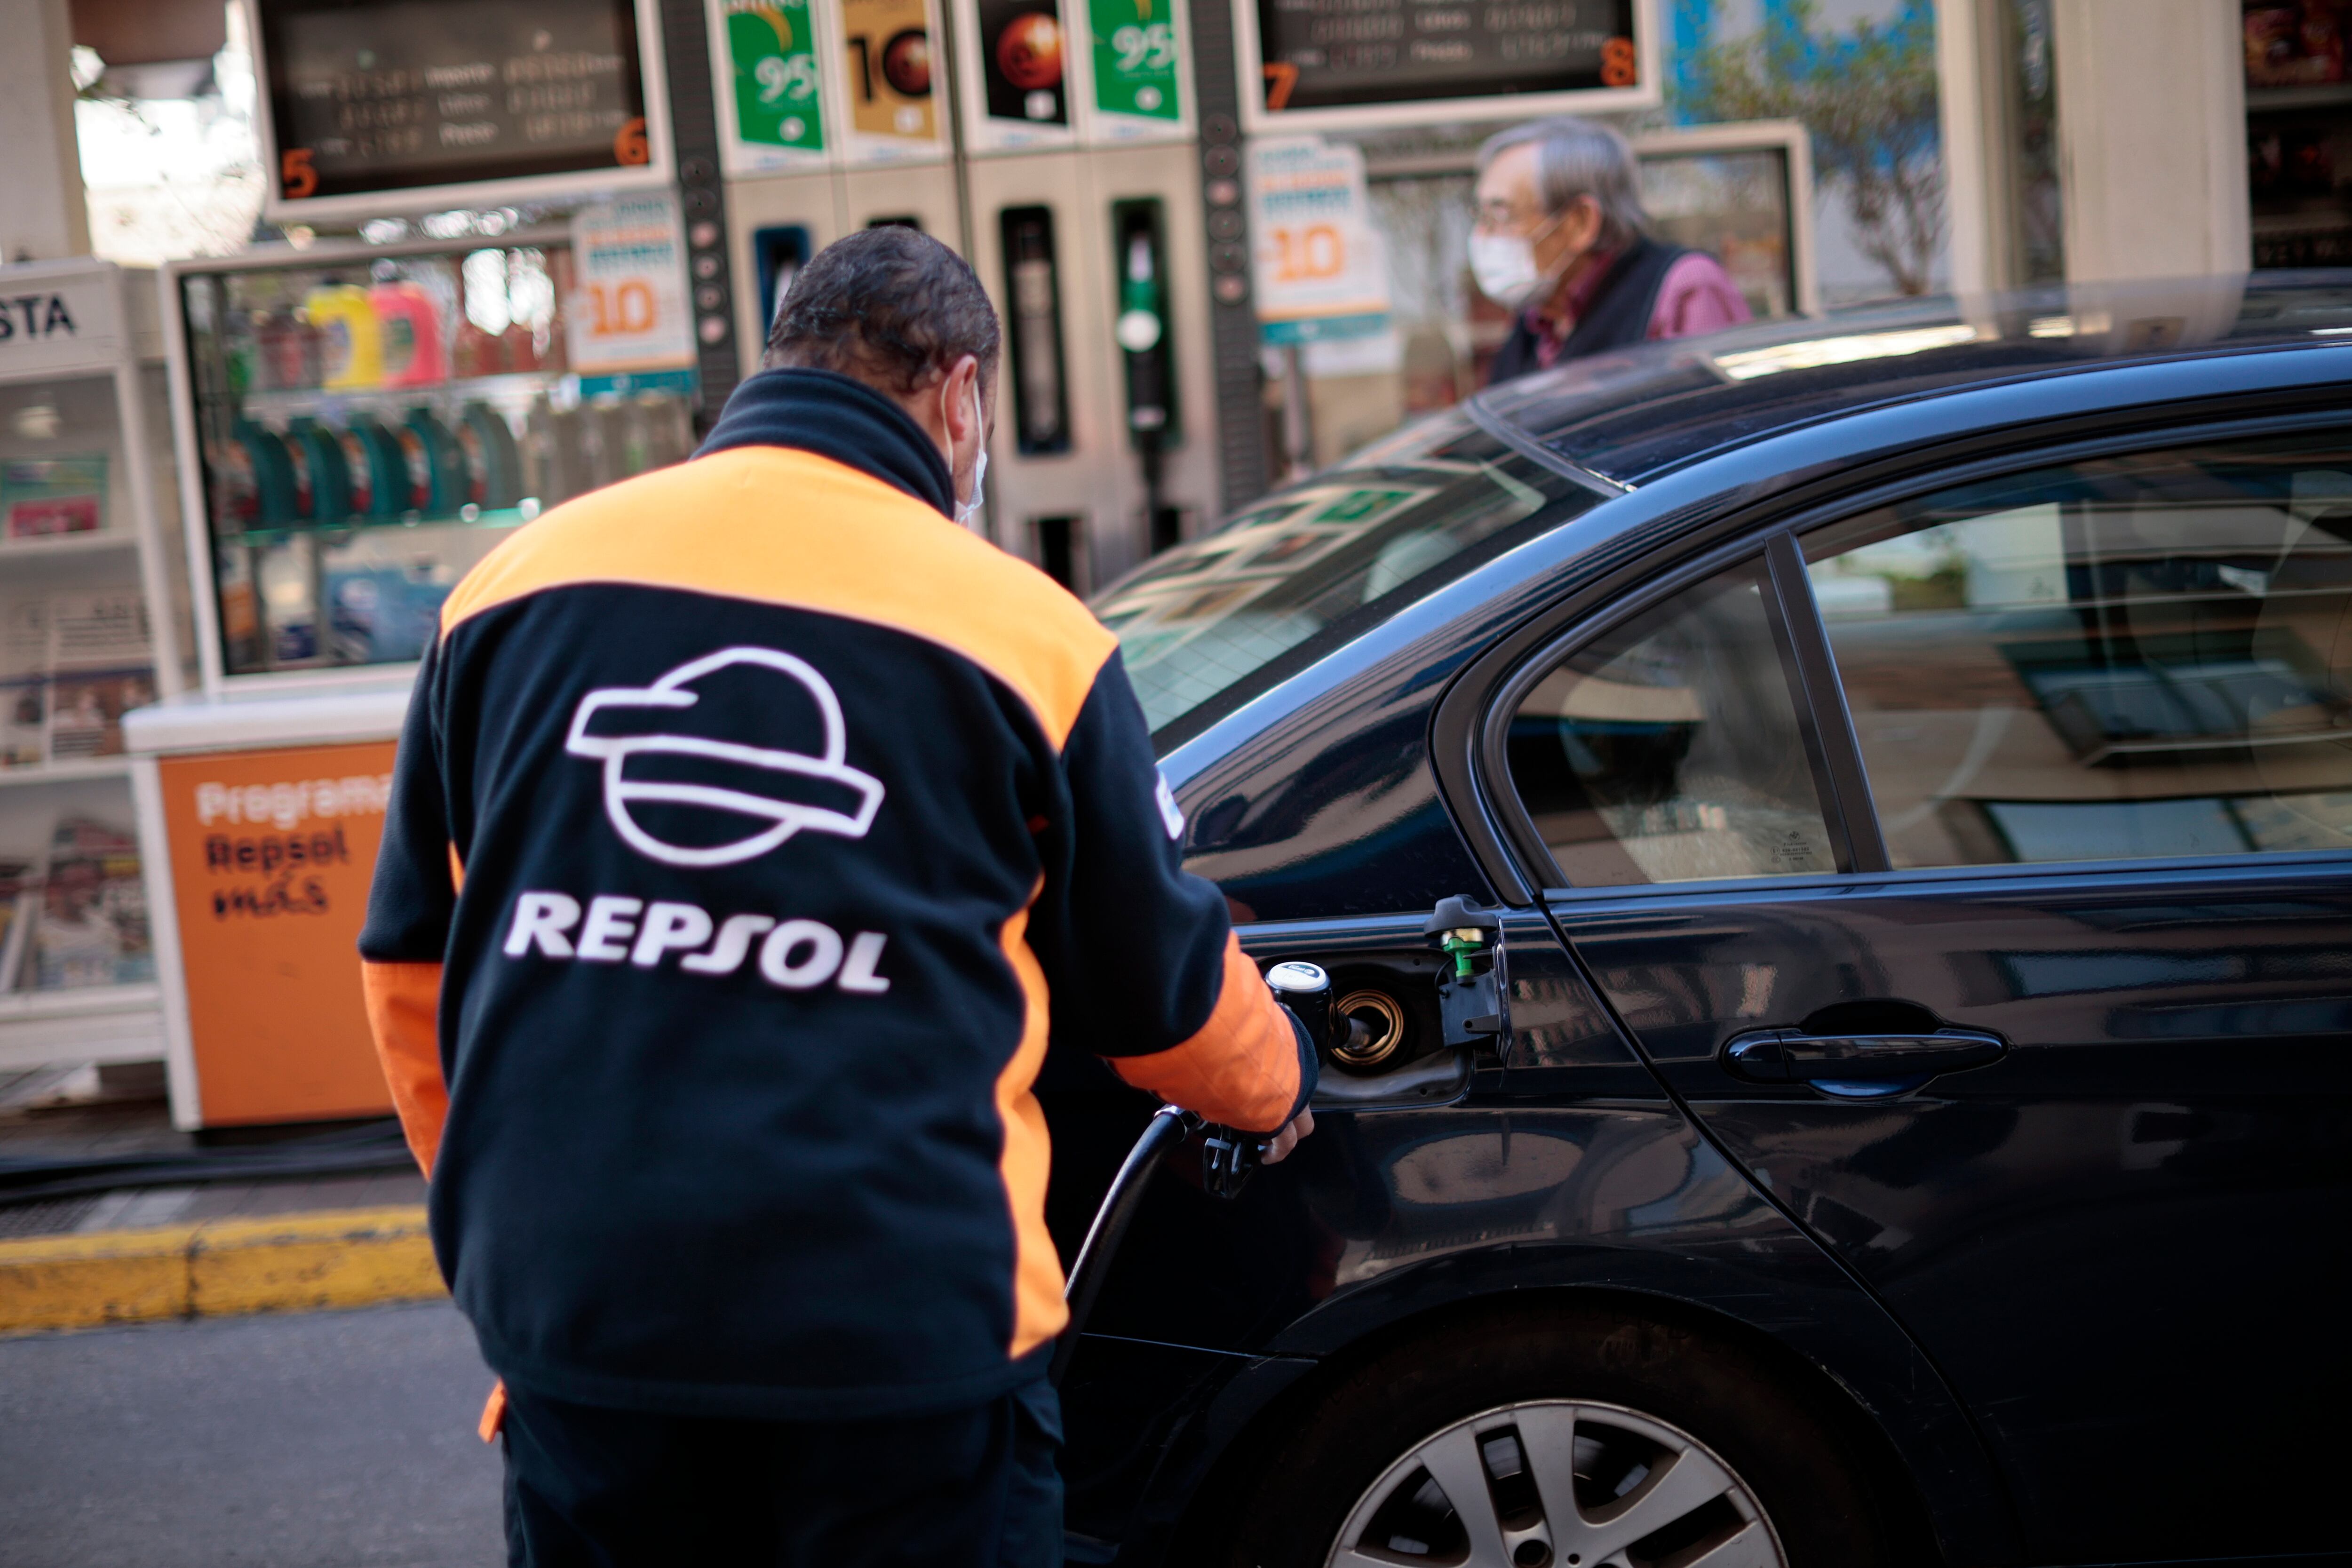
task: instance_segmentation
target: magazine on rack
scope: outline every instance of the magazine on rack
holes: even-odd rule
[[[122,751],[121,719],[125,710],[154,700],[152,638],[143,598],[135,588],[0,596],[0,767],[21,767],[116,754]]]
[[[61,672],[51,680],[49,690],[47,754],[52,762],[119,754],[123,751],[121,721],[124,711],[155,700],[153,681],[148,670],[72,674]]]
[[[26,937],[31,925],[37,884],[31,864],[21,860],[0,860],[0,994],[15,988]]]
[[[46,609],[49,636],[49,667],[51,670],[144,668],[152,662],[152,647],[146,605],[141,590],[134,587],[51,594]]]
[[[154,963],[136,837],[85,817],[61,817],[53,830],[31,944],[32,988],[47,990],[147,983],[154,979]]]
[[[47,678],[48,669],[48,628],[46,595],[0,595],[0,767],[37,765],[46,761]]]

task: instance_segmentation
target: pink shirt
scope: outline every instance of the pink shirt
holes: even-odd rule
[[[1702,334],[1751,320],[1747,301],[1719,263],[1705,252],[1690,251],[1675,260],[1663,278],[1646,332],[1648,340],[1665,340]],[[1614,258],[1604,258],[1588,271],[1566,301],[1566,314],[1557,326],[1531,310],[1527,321],[1538,338],[1538,363],[1547,368],[1556,361],[1560,347],[1598,289]]]

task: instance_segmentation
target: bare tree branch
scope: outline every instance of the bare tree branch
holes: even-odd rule
[[[1753,37],[1706,46],[1693,61],[1694,88],[1677,94],[1677,106],[1696,120],[1794,119],[1807,125],[1822,183],[1842,190],[1862,252],[1883,268],[1901,294],[1923,293],[1945,234],[1932,13],[1927,0],[1907,0],[1903,14],[1886,25],[1858,21],[1843,33],[1817,33],[1817,0],[1797,0]]]

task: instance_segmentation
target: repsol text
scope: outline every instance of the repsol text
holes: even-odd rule
[[[341,824],[329,829],[311,833],[246,836],[207,835],[205,841],[205,869],[212,874],[257,873],[268,876],[282,868],[352,864],[352,857]]]
[[[677,971],[708,976],[731,975],[751,961],[768,983],[788,991],[810,991],[827,984],[851,994],[883,995],[891,983],[877,970],[887,941],[882,933],[863,931],[848,938],[824,922],[749,912],[719,917],[695,904],[615,895],[593,895],[584,905],[572,895],[552,891],[524,891],[517,899],[501,951],[511,960],[531,955],[563,962],[631,965],[646,971],[663,967],[675,956]]]

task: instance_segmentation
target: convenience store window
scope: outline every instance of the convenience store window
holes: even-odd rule
[[[566,304],[575,295],[568,233],[521,231],[496,240],[400,247],[184,270],[177,277],[211,552],[214,629],[225,676],[398,664],[417,659],[434,634],[441,604],[463,574],[513,530],[562,500],[688,457],[694,445],[688,389],[678,375],[579,377],[568,364]]]
[[[2352,31],[2352,2],[2335,0],[2242,0],[2252,259],[2256,268],[2340,267],[2352,262],[2352,79],[2347,79],[2347,33]]]

